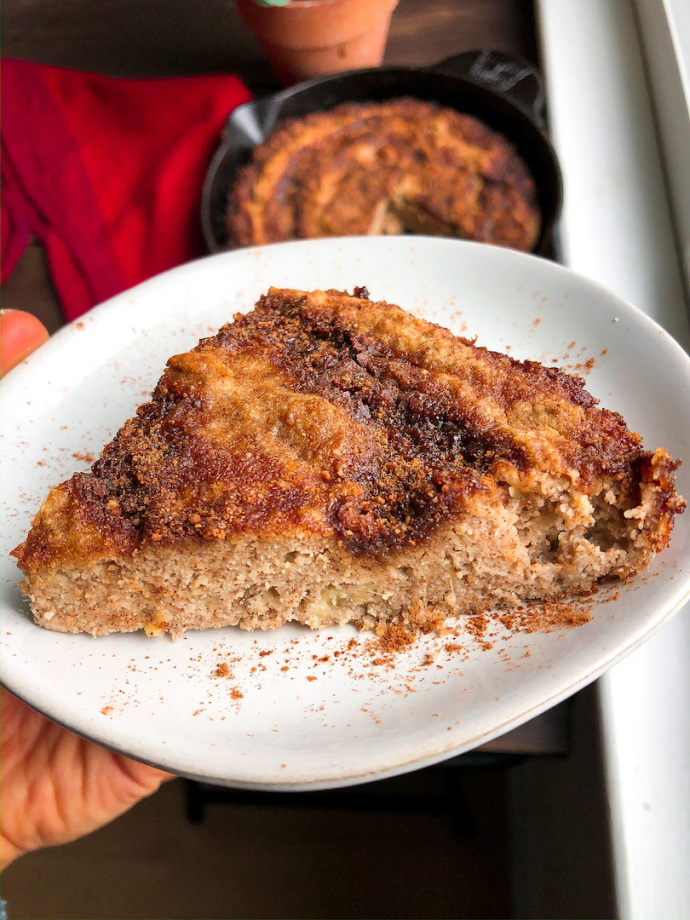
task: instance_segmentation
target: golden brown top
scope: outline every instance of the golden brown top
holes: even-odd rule
[[[232,245],[250,245],[302,238],[411,232],[450,236],[494,243],[528,251],[536,244],[540,226],[534,183],[522,158],[508,140],[475,118],[425,102],[403,99],[383,103],[347,104],[286,123],[254,151],[252,162],[240,172],[231,194],[227,222]]]
[[[313,534],[337,539],[352,552],[379,555],[416,544],[449,517],[478,502],[507,500],[507,481],[533,490],[540,475],[561,476],[591,495],[609,481],[638,501],[640,479],[651,474],[650,457],[619,415],[597,407],[580,379],[530,361],[522,362],[488,350],[384,302],[372,303],[361,288],[352,296],[333,291],[309,293],[271,289],[250,314],[240,316],[190,352],[171,358],[152,398],[122,428],[87,475],[79,473],[50,493],[26,542],[15,551],[24,571],[126,555],[145,545],[168,545],[191,540],[214,541],[254,534],[269,538]],[[657,452],[654,478],[664,482],[661,499],[673,511],[673,464],[664,452]]]

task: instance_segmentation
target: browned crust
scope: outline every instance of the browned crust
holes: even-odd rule
[[[239,173],[230,195],[227,224],[233,245],[253,245],[294,239],[413,230],[488,242],[527,251],[533,248],[539,235],[540,221],[534,182],[522,158],[508,140],[472,116],[412,98],[383,103],[347,104],[283,124],[254,151],[252,161]],[[388,221],[380,219],[384,211],[390,212]]]
[[[598,407],[578,377],[492,352],[390,305],[332,291],[310,293],[272,289],[249,315],[240,316],[188,353],[171,358],[152,398],[121,429],[88,474],[77,474],[50,492],[25,542],[13,552],[26,574],[135,554],[143,547],[260,536],[270,539],[290,536],[334,539],[349,552],[383,558],[418,545],[448,520],[480,505],[505,503],[510,489],[545,496],[554,481],[586,498],[613,492],[619,509],[634,509],[645,495],[644,529],[634,538],[655,552],[664,547],[683,501],[673,492],[675,463],[663,449],[649,454],[619,415]]]

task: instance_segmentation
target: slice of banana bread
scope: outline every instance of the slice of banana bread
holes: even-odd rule
[[[578,378],[531,361],[522,362],[487,350],[385,302],[371,303],[364,288],[348,294],[272,289],[254,308],[187,353],[171,358],[151,398],[121,429],[88,474],[80,473],[50,491],[25,542],[15,550],[36,622],[51,629],[100,635],[143,628],[150,634],[232,625],[271,629],[293,619],[317,627],[349,622],[368,628],[385,622],[425,628],[440,618],[535,600],[552,600],[591,592],[604,578],[629,578],[667,545],[675,516],[685,504],[674,492],[675,463],[663,448],[649,453],[619,415],[598,407]]]

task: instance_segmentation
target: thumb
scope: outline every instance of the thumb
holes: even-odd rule
[[[6,373],[18,364],[49,338],[48,332],[42,323],[33,315],[23,311],[9,309],[0,311],[0,377]]]

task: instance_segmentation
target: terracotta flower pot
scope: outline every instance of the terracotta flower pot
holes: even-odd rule
[[[258,39],[276,77],[284,86],[322,74],[380,65],[385,49],[392,13],[399,0],[294,0],[283,6],[263,6],[254,0],[237,0],[240,16]]]

